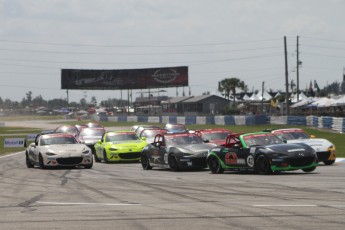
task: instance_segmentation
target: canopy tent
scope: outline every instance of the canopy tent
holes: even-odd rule
[[[297,102],[297,94],[295,93],[292,94],[290,98],[290,99],[292,103],[296,103],[303,100],[309,98],[304,94],[306,93],[303,92],[299,93],[299,95],[298,99],[299,99]]]
[[[319,98],[307,97],[302,100],[290,106],[291,108],[295,108],[304,106],[308,105],[313,102],[317,99]]]
[[[331,106],[345,106],[345,95],[335,100],[331,103]]]
[[[331,98],[323,97],[313,102],[309,105],[306,107],[315,107],[319,108],[330,107],[331,105],[335,100]]]

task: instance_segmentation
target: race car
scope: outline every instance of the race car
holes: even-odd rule
[[[152,169],[152,167],[169,168],[173,171],[176,171],[186,169],[202,169],[207,167],[206,157],[209,149],[217,145],[216,144],[208,143],[204,143],[202,139],[195,134],[189,133],[180,133],[176,134],[158,134],[156,135],[153,143],[149,144],[143,149],[141,157],[141,163],[144,170]]]
[[[26,158],[26,164],[28,168],[32,168],[35,166],[39,166],[42,170],[48,167],[65,166],[83,166],[88,169],[93,167],[93,159],[91,149],[84,144],[78,143],[73,134],[63,133],[50,133],[48,134],[38,134],[35,139],[35,142],[30,144],[25,152]]]
[[[163,133],[164,134],[169,132],[165,129],[159,128],[146,128],[148,129],[144,129],[140,132],[139,136],[140,138],[145,137],[146,137],[146,139],[147,143],[151,143],[153,142],[156,135],[160,133]]]
[[[326,165],[331,165],[335,162],[336,158],[336,149],[334,144],[329,141],[325,139],[317,138],[313,138],[303,130],[298,128],[289,128],[285,129],[280,129],[272,130],[271,133],[272,133],[288,143],[304,143],[310,146],[315,150],[318,157],[319,161],[324,163]]]
[[[229,130],[221,128],[216,128],[212,129],[206,129],[196,130],[195,133],[196,134],[199,136],[206,142],[214,143],[218,145],[225,145],[227,136],[232,133]]]
[[[102,137],[106,131],[105,132],[105,128],[101,127],[91,127],[93,128],[86,127],[82,127],[76,136],[76,138],[80,143],[84,143],[85,144],[91,149],[93,154],[95,154],[95,151],[94,146],[99,139],[100,141]]]
[[[168,130],[168,133],[187,133],[189,132],[187,128],[184,124],[169,124],[169,123],[164,126],[164,129]]]
[[[269,174],[273,172],[296,170],[301,169],[305,172],[311,172],[315,170],[318,165],[318,159],[314,149],[308,145],[303,143],[285,143],[273,134],[265,132],[257,132],[259,133],[237,134],[232,134],[228,135],[225,146],[218,146],[209,150],[207,161],[209,168],[212,173],[222,173],[226,170],[233,171],[235,170],[240,171],[244,170],[257,172],[259,174]]]
[[[110,162],[131,161],[139,161],[142,150],[147,144],[146,140],[145,138],[141,139],[137,136],[135,132],[131,131],[118,131],[114,132],[107,132],[102,136],[101,140],[97,141],[94,146],[95,150],[95,161],[99,163],[102,159],[106,163]]]

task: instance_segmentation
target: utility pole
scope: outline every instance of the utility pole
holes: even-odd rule
[[[300,65],[299,56],[299,36],[297,36],[297,63],[296,67],[297,83],[297,103],[299,100],[299,63]]]
[[[261,104],[261,109],[262,115],[264,112],[264,108],[263,104],[264,98],[263,99],[264,91],[264,83],[265,83],[263,80],[262,85],[262,93],[261,97],[262,95]]]
[[[285,77],[286,93],[285,97],[286,107],[286,116],[289,116],[289,93],[288,76],[288,68],[287,53],[287,49],[286,36],[284,36],[284,46],[285,62]]]

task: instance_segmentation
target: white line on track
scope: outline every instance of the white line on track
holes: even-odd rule
[[[60,202],[42,202],[38,201],[35,203],[43,204],[60,205],[89,205],[106,206],[129,206],[142,205],[140,204],[132,204],[116,203],[78,203],[70,202],[72,203]]]
[[[319,205],[251,205],[254,207],[316,207]]]

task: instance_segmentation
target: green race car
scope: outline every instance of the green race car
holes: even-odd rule
[[[100,162],[102,160],[107,163],[109,162],[132,161],[139,161],[141,156],[142,149],[147,145],[146,139],[144,138],[140,139],[135,132],[129,131],[117,131],[115,132],[108,132],[103,135],[100,141],[97,141],[95,145],[94,144],[95,149],[95,153],[94,157],[96,162]]]
[[[259,133],[239,134],[229,134],[227,137],[225,146],[218,146],[210,149],[207,158],[208,166],[212,173],[221,173],[225,170],[234,171],[234,170],[239,171],[243,170],[256,172],[260,174],[269,174],[273,172],[296,170],[300,169],[306,172],[311,172],[315,170],[318,165],[318,159],[315,150],[311,147],[303,143],[285,143],[277,137],[270,133],[258,132]]]

